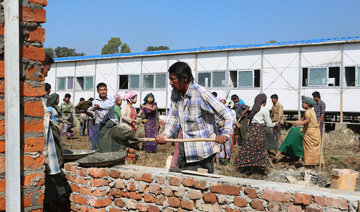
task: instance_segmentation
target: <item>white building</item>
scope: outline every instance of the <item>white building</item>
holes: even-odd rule
[[[87,56],[66,58],[57,58],[45,82],[52,84],[52,92],[58,93],[62,99],[66,92],[72,94],[73,102],[77,103],[81,97],[87,99],[96,95],[96,84],[103,82],[107,84],[110,96],[116,93],[123,95],[126,90],[130,89],[138,92],[139,101],[137,106],[142,103],[142,99],[147,93],[152,92],[160,108],[164,109],[169,107],[171,90],[167,73],[168,67],[179,60],[188,63],[192,69],[196,82],[206,87],[211,91],[216,91],[218,95],[229,98],[233,94],[239,95],[247,104],[252,105],[255,96],[262,92],[269,95],[276,93],[285,110],[297,114],[301,107],[301,95],[311,96],[312,92],[316,90],[320,92],[323,100],[327,103],[327,112],[360,113],[360,37],[351,37],[282,42],[267,44],[242,45],[196,48],[192,49],[106,55]],[[272,106],[269,99],[268,107]]]

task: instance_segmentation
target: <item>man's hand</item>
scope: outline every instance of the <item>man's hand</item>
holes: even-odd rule
[[[226,142],[227,140],[228,142],[228,137],[223,135],[220,135],[216,136],[216,142],[220,144],[222,144]]]
[[[100,108],[98,104],[96,104],[94,105],[92,110],[95,111],[99,109]]]
[[[167,136],[160,134],[161,135],[157,135],[156,138],[155,137],[157,143],[160,144],[166,144],[166,142]]]

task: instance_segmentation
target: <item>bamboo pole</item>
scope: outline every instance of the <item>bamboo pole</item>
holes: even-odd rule
[[[323,139],[325,135],[325,122],[323,125],[322,132],[320,148],[320,154],[319,163],[320,173],[322,170],[322,164],[323,160],[322,162],[323,147],[323,140],[325,139]]]
[[[205,142],[203,141],[208,142],[214,142],[217,140],[214,138],[188,138],[186,139],[165,139],[166,142]],[[138,138],[138,141],[143,142],[154,142],[157,140],[154,138]]]

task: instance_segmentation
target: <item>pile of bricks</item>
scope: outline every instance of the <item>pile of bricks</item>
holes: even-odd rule
[[[315,211],[357,211],[360,198],[359,194],[326,189],[314,188],[288,184],[253,180],[229,177],[213,178],[185,175],[167,172],[163,169],[124,165],[111,168],[80,168],[77,163],[66,163],[65,168],[66,177],[72,188],[71,201],[71,210],[76,211],[109,211],[113,212],[134,210],[145,211],[251,211]]]
[[[42,63],[45,59],[45,52],[42,44],[45,40],[45,29],[40,26],[46,21],[46,11],[42,8],[47,5],[47,0],[22,0],[20,7],[20,42],[21,46],[20,51],[20,72],[21,116],[20,115],[21,123],[21,150],[22,190],[22,207],[24,211],[42,211],[44,196],[44,183],[45,179],[44,168],[44,159],[42,152],[44,148],[43,129],[43,111],[40,98],[45,94],[44,87],[44,78],[41,73],[40,69]],[[3,0],[1,0],[0,25],[0,211],[5,209],[5,142],[12,142],[10,141],[5,141],[5,104],[4,99],[5,95],[4,80],[4,15]]]

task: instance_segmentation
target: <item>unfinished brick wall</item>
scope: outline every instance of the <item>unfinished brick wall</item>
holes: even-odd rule
[[[47,5],[47,0],[22,0],[20,7],[20,66],[21,117],[21,144],[22,194],[22,207],[24,211],[42,211],[44,196],[44,159],[42,152],[44,148],[43,129],[43,113],[40,97],[44,95],[44,78],[41,74],[40,69],[41,65],[45,58],[45,52],[42,44],[45,40],[45,30],[40,25],[46,21],[46,11],[42,8]],[[7,93],[4,87],[4,52],[4,22],[4,15],[3,0],[1,0],[0,25],[0,211],[5,209],[5,142],[12,142],[10,141],[5,141],[5,111],[4,98]]]
[[[230,177],[212,178],[187,175],[166,172],[164,169],[124,165],[111,168],[80,168],[77,163],[66,163],[65,168],[66,176],[73,192],[70,198],[72,211],[108,211],[113,212],[137,210],[142,211],[223,211],[233,212],[248,211],[284,211],[297,212],[306,211],[310,212],[333,211],[359,211],[360,192],[347,192],[336,190],[306,186]]]

